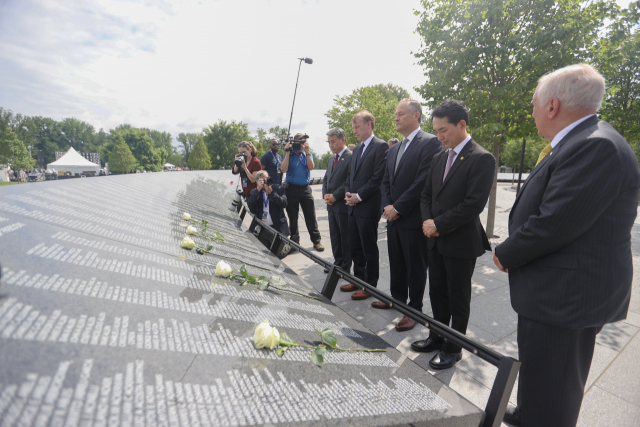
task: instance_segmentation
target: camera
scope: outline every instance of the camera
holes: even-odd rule
[[[274,181],[272,177],[268,177],[264,182],[265,185],[272,186],[274,183]]]
[[[239,157],[235,159],[235,164],[239,169],[242,165],[242,160],[243,158],[246,164],[247,158],[246,154],[242,153],[240,153]]]
[[[285,149],[285,151],[292,151],[296,152],[300,150],[301,150],[301,145],[306,142],[305,139],[296,139],[290,137],[284,141],[287,142],[291,142],[291,147],[289,150]]]

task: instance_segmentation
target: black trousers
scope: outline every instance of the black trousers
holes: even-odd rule
[[[465,335],[470,315],[471,280],[477,258],[470,259],[446,257],[441,255],[435,248],[428,251],[429,277],[429,293],[434,319],[446,325]],[[442,346],[442,351],[449,353],[461,353],[461,347],[448,341]],[[432,331],[429,335],[436,339],[441,339]]]
[[[522,363],[519,373],[517,407],[523,427],[545,426],[564,427],[575,427],[579,414],[585,386],[593,357],[596,336],[602,328],[598,327],[579,329],[568,329],[544,324],[518,315],[517,337],[519,353],[519,358]]]
[[[350,271],[352,263],[349,241],[348,215],[346,212],[342,213],[338,213],[333,209],[328,211],[330,237],[331,239],[332,251],[334,259],[334,264],[340,267],[346,271]]]
[[[354,267],[354,276],[366,282],[372,286],[377,287],[377,283],[379,278],[379,252],[377,244],[378,234],[377,229],[379,218],[365,218],[354,215],[348,215],[349,239],[349,245]]]
[[[286,211],[289,218],[289,223],[291,236],[299,236],[298,221],[300,207],[303,213],[307,229],[309,233],[312,243],[316,244],[321,242],[321,236],[318,228],[315,211],[315,203],[313,198],[312,191],[309,185],[302,186],[290,184],[286,189],[287,203]]]
[[[387,228],[387,238],[390,267],[390,286],[391,296],[405,304],[409,298],[409,306],[422,312],[424,294],[427,278],[428,256],[427,238],[423,234],[422,229],[401,228],[391,222]]]

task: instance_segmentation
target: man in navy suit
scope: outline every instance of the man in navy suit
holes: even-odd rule
[[[389,222],[387,229],[387,240],[391,274],[390,288],[393,298],[404,303],[409,299],[409,306],[422,312],[424,291],[426,286],[428,259],[427,238],[422,232],[422,222],[420,208],[420,195],[426,182],[434,155],[442,151],[442,145],[435,135],[423,131],[420,127],[422,119],[422,107],[418,100],[405,99],[397,106],[395,118],[396,130],[405,137],[401,143],[397,143],[389,150],[385,172],[381,187],[384,210],[383,214]],[[416,322],[405,315],[395,328],[399,331],[407,331],[415,328]],[[391,307],[382,301],[373,301],[372,308],[387,309]]]
[[[594,350],[596,336],[605,324],[625,319],[630,302],[633,274],[631,247],[631,231],[637,213],[640,190],[640,173],[635,155],[623,137],[607,123],[599,120],[595,114],[600,108],[605,89],[605,80],[591,65],[579,64],[560,69],[542,77],[533,96],[533,115],[539,134],[550,142],[543,150],[535,167],[518,194],[509,216],[509,238],[495,249],[494,262],[503,271],[508,272],[512,306],[518,314],[517,341],[521,364],[516,408],[508,408],[504,420],[514,425],[572,427],[576,425]]]
[[[379,277],[379,252],[377,244],[378,236],[378,223],[381,216],[381,193],[380,186],[383,178],[388,149],[388,144],[383,140],[374,136],[375,119],[369,111],[361,111],[352,118],[352,125],[356,138],[361,142],[352,153],[347,179],[344,185],[345,191],[345,200],[348,207],[349,244],[354,267],[354,275],[376,288]],[[362,300],[367,298],[371,295],[351,284],[347,284],[340,287],[343,292],[356,291],[350,297],[355,300]]]
[[[327,132],[329,146],[334,155],[329,158],[323,182],[322,192],[324,201],[327,205],[331,243],[334,260],[334,264],[349,272],[351,268],[352,261],[349,246],[349,233],[347,209],[344,186],[347,176],[352,153],[346,146],[346,134],[342,128],[333,128]],[[327,274],[328,269],[324,269]]]
[[[276,184],[270,185],[265,184],[270,175],[264,169],[256,172],[255,176],[257,187],[251,190],[247,202],[250,211],[260,219],[264,221],[278,232],[288,237],[290,232],[284,210],[287,206],[287,202],[286,189],[280,185]]]
[[[434,319],[465,335],[470,315],[471,280],[477,258],[491,248],[479,217],[487,202],[495,175],[495,159],[490,153],[472,139],[466,130],[469,119],[468,110],[463,101],[445,100],[432,111],[433,128],[446,151],[440,153],[433,158],[432,166],[421,196],[421,209],[424,235],[428,236],[429,292]],[[441,350],[428,362],[433,369],[448,369],[461,359],[461,347],[443,339],[432,331],[427,339],[414,342],[411,347],[414,351],[425,352]]]

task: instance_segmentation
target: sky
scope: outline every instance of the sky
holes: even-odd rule
[[[245,122],[252,133],[275,126],[288,126],[300,57],[313,58],[313,64],[302,64],[293,115],[292,134],[303,131],[310,135],[311,148],[320,153],[328,152],[326,112],[333,106],[334,97],[348,95],[357,87],[391,83],[407,89],[413,98],[420,99],[414,88],[424,83],[423,70],[412,53],[420,50],[420,37],[414,33],[419,19],[413,12],[422,8],[419,0],[180,0],[0,0],[0,107],[30,116],[43,116],[59,120],[73,116],[106,131],[123,123],[170,132],[175,139],[180,132],[198,132],[220,120]],[[630,0],[619,0],[620,6],[626,6]]]
[[[292,134],[302,130],[310,134],[311,148],[320,153],[328,151],[326,113],[333,105],[333,97],[347,95],[360,86],[391,83],[403,87],[416,97],[413,87],[423,83],[423,72],[412,53],[420,49],[420,39],[414,32],[419,18],[412,13],[421,6],[417,0],[380,1],[376,0],[253,0],[249,1],[75,0],[53,1],[25,0],[0,0],[0,107],[30,116],[50,117],[57,120],[74,117],[106,130],[123,123],[170,132],[174,138],[181,132],[197,132],[221,119],[246,122],[251,132],[277,125],[288,127],[300,57],[313,58],[313,64],[302,64],[293,115]]]

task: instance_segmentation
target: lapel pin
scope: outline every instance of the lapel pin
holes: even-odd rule
[[[460,160],[464,160],[464,157],[461,157]]]

